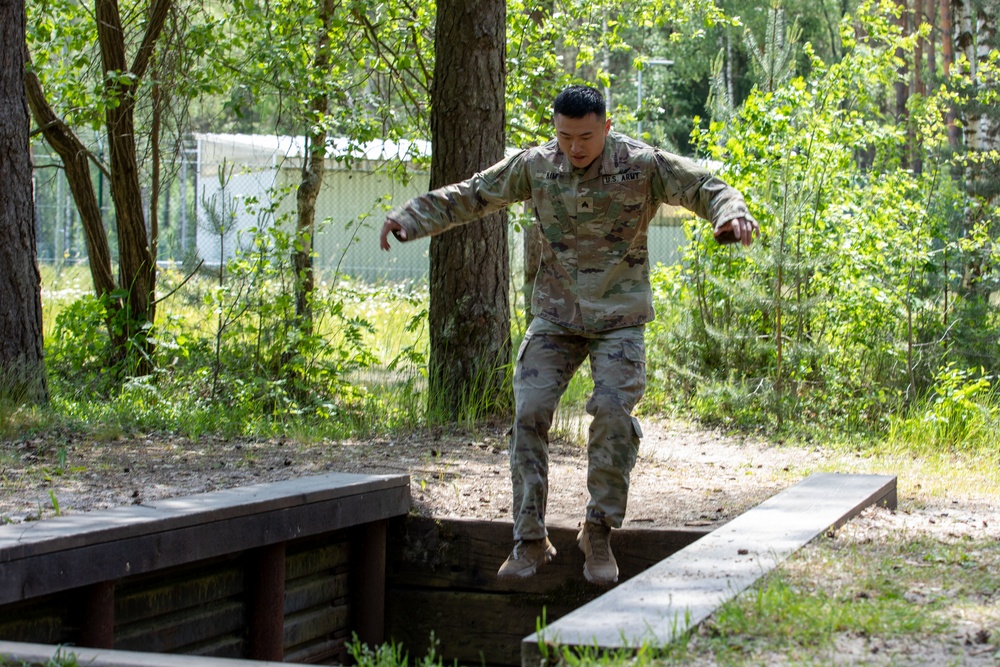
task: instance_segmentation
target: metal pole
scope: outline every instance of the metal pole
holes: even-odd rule
[[[180,226],[180,250],[182,260],[186,259],[188,250],[187,235],[188,237],[188,219],[187,202],[188,180],[188,149],[186,139],[182,144],[180,153],[181,159],[179,186],[179,204]]]

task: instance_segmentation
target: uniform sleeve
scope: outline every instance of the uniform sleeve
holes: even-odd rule
[[[527,160],[527,150],[509,157],[464,181],[437,189],[416,197],[391,212],[388,217],[400,223],[406,232],[406,241],[438,234],[452,228],[472,221],[531,197],[530,178]]]
[[[718,230],[728,222],[741,217],[753,220],[742,194],[690,159],[659,150],[655,151],[656,169],[653,185],[653,194],[659,200],[674,206],[681,206],[710,221],[714,230]]]

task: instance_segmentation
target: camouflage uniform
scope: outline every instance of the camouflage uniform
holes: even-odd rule
[[[586,408],[594,417],[590,431],[587,520],[619,528],[624,517],[629,478],[642,432],[631,413],[645,386],[643,325],[653,318],[647,242],[648,223],[662,202],[686,207],[719,228],[737,217],[751,218],[741,194],[693,162],[613,132],[607,135],[603,156],[585,169],[575,169],[554,140],[542,146],[524,150],[465,180],[415,198],[388,215],[405,229],[407,240],[436,234],[530,198],[544,240],[540,267],[535,279],[532,301],[534,319],[519,350],[514,379],[516,414],[510,448],[514,507],[514,539],[538,539],[547,535],[544,523],[548,464],[548,432],[556,405],[571,377],[589,355],[596,388]]]

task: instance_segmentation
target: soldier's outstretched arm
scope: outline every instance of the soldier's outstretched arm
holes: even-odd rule
[[[409,241],[441,233],[456,226],[467,223],[501,209],[513,203],[531,198],[531,188],[529,171],[524,158],[527,151],[522,151],[461,182],[445,186],[413,198],[389,213],[381,233],[380,244],[383,250],[389,249],[388,234],[393,233],[399,241]]]
[[[732,227],[732,237],[745,246],[750,246],[755,235],[759,235],[759,225],[750,212],[741,193],[692,160],[663,151],[656,151],[657,177],[654,181],[654,195],[669,204],[682,206],[711,222],[717,239]]]

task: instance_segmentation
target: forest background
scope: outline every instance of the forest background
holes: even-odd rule
[[[447,130],[477,135],[471,111],[481,108],[503,123],[471,138],[500,152],[549,139],[551,98],[566,84],[585,81],[607,91],[616,129],[677,152],[714,161],[722,177],[744,192],[764,232],[751,251],[717,246],[702,221],[688,220],[681,262],[652,272],[658,318],[647,328],[649,389],[640,409],[791,437],[833,437],[856,442],[888,441],[931,451],[963,449],[996,459],[1000,404],[993,384],[1000,366],[1000,323],[995,306],[998,160],[996,0],[774,2],[682,0],[436,3],[418,1],[151,2],[40,0],[26,3],[26,94],[32,113],[32,136],[60,156],[86,238],[89,276],[60,262],[40,267],[44,293],[4,292],[2,311],[40,324],[34,343],[45,355],[7,353],[0,425],[8,438],[54,422],[90,430],[334,438],[508,415],[510,358],[529,317],[516,290],[535,266],[537,243],[517,220],[484,226],[488,260],[467,262],[442,283],[433,245],[428,283],[367,283],[313,267],[312,239],[324,213],[315,207],[331,137],[365,142],[428,139],[438,146]],[[250,248],[210,272],[179,244],[161,204],[177,178],[177,156],[194,131],[300,135],[308,140],[299,185],[277,194],[295,199],[294,212],[259,227]],[[450,95],[445,84],[491,48],[501,55],[489,79]],[[526,276],[510,276],[507,230],[526,234]],[[385,162],[379,168],[405,183],[414,164],[440,176],[433,159]],[[385,211],[377,206],[346,230],[360,238],[380,226]],[[590,382],[584,372],[570,388],[563,408],[580,411]],[[497,271],[491,299],[465,289],[488,271]],[[443,30],[447,18],[478,27],[467,41]],[[477,96],[482,87],[494,91],[494,109]],[[274,212],[250,200],[262,220]],[[445,235],[437,248],[462,246]],[[25,318],[21,306],[42,306]]]

